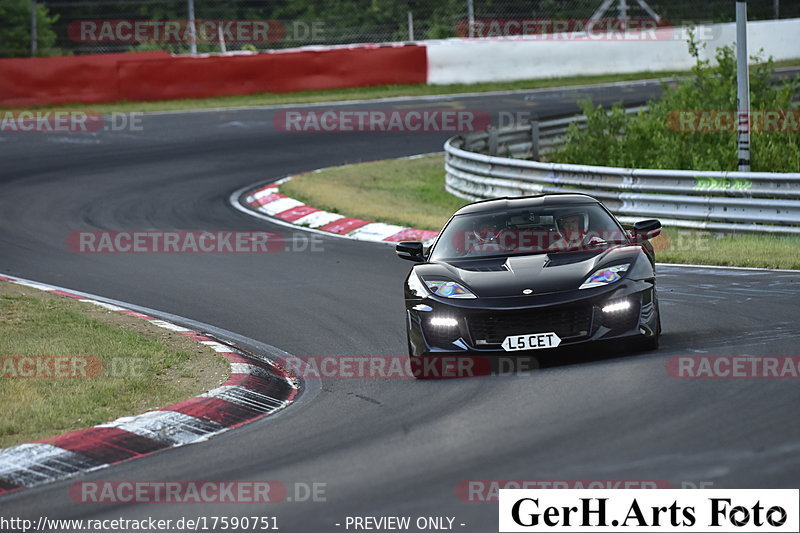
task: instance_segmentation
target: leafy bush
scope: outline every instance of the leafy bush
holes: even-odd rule
[[[627,116],[621,105],[615,105],[609,112],[600,106],[594,107],[589,100],[580,103],[589,123],[584,131],[572,125],[567,133],[565,145],[552,158],[560,162],[609,166],[667,169],[738,170],[737,132],[681,132],[674,112],[716,110],[734,112],[737,108],[736,58],[732,47],[723,47],[716,50],[717,65],[699,59],[699,47],[692,39],[689,44],[690,52],[696,59],[692,77],[681,82],[674,88],[664,87],[665,95],[659,100],[649,102],[650,110]],[[751,136],[751,167],[752,171],[800,172],[800,132],[764,132],[752,131]],[[795,80],[775,85],[771,80],[774,69],[772,60],[763,61],[761,57],[752,57],[750,76],[751,110],[790,110]]]
[[[30,32],[31,10],[31,0],[1,0],[0,5],[0,32],[0,57],[29,57],[31,53],[31,36]],[[36,10],[37,32],[37,55],[55,55],[58,51],[53,49],[56,39],[56,34],[52,27],[58,16],[50,16],[47,7],[37,3]]]

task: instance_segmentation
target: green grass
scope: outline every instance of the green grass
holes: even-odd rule
[[[453,212],[468,202],[446,192],[443,187],[443,158],[440,154],[412,159],[404,159],[358,164],[332,168],[316,173],[305,174],[281,186],[281,192],[315,207],[361,219],[379,221],[422,229],[439,230]]]
[[[163,330],[138,319],[103,310],[95,306],[24,289],[0,281],[0,356],[3,370],[0,376],[0,402],[3,406],[3,416],[0,420],[0,448],[44,438],[110,421],[121,416],[137,414],[182,400],[215,387],[227,375],[228,367],[224,359],[208,349],[174,333]],[[16,364],[20,357],[36,358],[65,357],[77,358],[80,364],[75,373],[68,369],[68,377],[56,378],[19,376],[27,368]]]
[[[800,58],[796,59],[784,60],[774,61],[774,66],[777,68],[791,67],[800,65]]]
[[[437,154],[413,159],[399,159],[366,163],[333,168],[300,176],[281,186],[281,192],[316,207],[362,219],[398,224],[420,229],[439,230],[455,210],[468,202],[447,193],[444,189],[443,155]],[[769,234],[752,234],[720,236],[705,232],[665,228],[664,235],[654,240],[658,261],[663,262],[774,268],[800,269],[800,237],[788,237]]]
[[[719,236],[706,232],[671,229],[667,228],[666,233],[667,242],[653,243],[658,247],[667,246],[657,253],[657,261],[669,263],[706,264],[729,266],[771,268],[800,269],[800,237],[790,236],[782,236],[766,233]]]

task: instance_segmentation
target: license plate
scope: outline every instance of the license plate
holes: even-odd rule
[[[514,351],[553,348],[559,346],[561,340],[555,332],[539,333],[509,336],[503,341],[502,346],[505,351]]]

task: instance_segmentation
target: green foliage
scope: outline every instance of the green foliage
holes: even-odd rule
[[[595,107],[588,101],[580,102],[588,120],[587,129],[581,130],[573,125],[569,129],[564,147],[553,158],[561,162],[609,166],[669,169],[737,170],[737,132],[683,131],[677,111],[735,111],[737,107],[736,60],[732,47],[723,47],[716,50],[716,66],[699,58],[699,49],[695,42],[689,41],[690,52],[696,59],[691,78],[683,81],[673,88],[666,87],[663,98],[649,103],[651,110],[628,116],[620,105],[615,105],[609,112],[600,106]],[[751,167],[753,171],[800,172],[800,134],[793,132],[766,132],[752,131],[751,136]],[[754,57],[750,73],[751,110],[771,111],[791,109],[792,93],[797,80],[776,85],[771,82],[773,60],[764,61],[759,57]]]
[[[31,53],[31,0],[1,0],[0,9],[0,57],[29,57]],[[56,34],[53,28],[53,24],[58,19],[58,15],[50,16],[48,9],[41,4],[37,4],[36,9],[37,33],[37,56],[56,55],[57,51],[53,48],[56,40]]]

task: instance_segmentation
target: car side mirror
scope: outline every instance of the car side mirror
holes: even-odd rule
[[[643,242],[651,239],[661,234],[662,226],[659,220],[653,219],[650,219],[637,222],[633,226],[633,233],[637,242]]]
[[[405,241],[397,243],[396,247],[396,253],[400,258],[416,262],[424,262],[425,260],[423,248],[423,243],[418,241]]]

